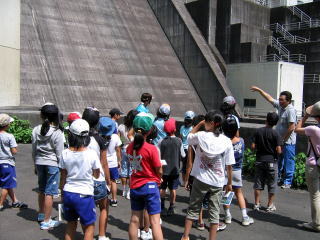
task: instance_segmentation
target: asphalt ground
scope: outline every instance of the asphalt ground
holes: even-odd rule
[[[310,208],[308,192],[300,190],[285,190],[279,189],[277,193],[275,203],[278,211],[271,213],[267,213],[264,211],[257,212],[252,210],[254,200],[252,187],[253,185],[252,181],[245,180],[243,189],[247,202],[248,214],[254,219],[255,223],[248,227],[241,226],[241,213],[234,199],[231,209],[233,220],[226,230],[218,233],[218,239],[256,240],[287,239],[319,239],[320,233],[309,232],[298,227],[297,224],[310,221]],[[16,157],[16,166],[18,185],[16,192],[18,199],[25,202],[29,205],[29,209],[21,210],[6,208],[0,214],[0,240],[9,240],[13,239],[18,240],[44,240],[63,239],[65,227],[65,223],[52,230],[40,230],[39,224],[36,222],[37,212],[37,178],[34,174],[33,162],[31,156],[31,145],[19,145],[19,152]],[[110,207],[109,221],[107,231],[107,236],[114,240],[123,240],[128,239],[128,228],[131,214],[130,207],[130,201],[123,198],[118,190],[118,207]],[[180,240],[183,232],[184,223],[189,197],[189,193],[181,187],[177,192],[176,215],[162,218],[163,221],[162,228],[165,239],[176,240]],[[190,236],[190,240],[201,239],[207,239],[208,231],[200,231],[193,228]],[[60,199],[55,199],[54,204],[53,217],[58,216],[57,207]],[[79,225],[74,239],[83,239],[83,234]],[[267,194],[264,192],[262,198],[262,206],[266,205]],[[97,236],[98,228],[96,223],[95,237]],[[207,212],[205,210],[204,214],[206,223]],[[223,210],[220,216],[223,217]],[[122,185],[118,185],[120,189]],[[166,205],[168,208],[168,201]]]

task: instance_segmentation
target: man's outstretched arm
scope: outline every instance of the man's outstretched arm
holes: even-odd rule
[[[261,96],[266,99],[269,103],[273,104],[275,100],[272,96],[258,87],[256,86],[251,86],[250,90],[254,92],[256,92],[260,93]]]

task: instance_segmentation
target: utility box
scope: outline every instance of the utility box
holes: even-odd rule
[[[271,95],[274,99],[278,99],[280,92],[284,91],[288,91],[292,93],[292,103],[297,111],[299,117],[301,116],[303,109],[303,88],[304,66],[299,64],[284,62],[267,62],[265,63],[237,64],[227,65],[227,83],[241,110],[244,117],[253,116],[266,116],[267,113],[275,110],[272,105],[268,102],[257,92],[251,92],[250,87],[254,85],[262,89]]]

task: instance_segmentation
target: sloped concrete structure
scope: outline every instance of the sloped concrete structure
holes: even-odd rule
[[[185,111],[191,109],[201,114],[206,110],[175,53],[146,0],[21,0],[21,106],[39,106],[45,101],[51,101],[57,103],[64,112],[80,110],[89,105],[94,105],[105,114],[113,107],[118,107],[125,112],[137,106],[141,93],[146,92],[152,93],[155,98],[151,105],[151,110],[154,114],[158,106],[163,102],[169,103],[173,109],[172,116],[182,116]]]

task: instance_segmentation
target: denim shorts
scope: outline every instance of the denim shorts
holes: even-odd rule
[[[178,187],[180,183],[179,179],[179,175],[164,175],[162,176],[163,182],[161,184],[160,189],[166,190],[164,189],[169,188],[169,190],[174,190],[178,189]]]
[[[79,218],[82,225],[87,226],[95,223],[96,219],[96,209],[93,196],[89,195],[84,195],[77,193],[75,193],[64,191],[63,204],[64,216],[65,220],[69,222],[71,221],[75,221]]]
[[[39,192],[43,193],[47,195],[57,195],[59,186],[60,176],[59,168],[57,167],[50,166],[44,165],[36,165],[38,178]]]
[[[112,168],[109,168],[110,176],[111,180],[114,180],[112,181],[119,179],[119,175],[118,168],[116,167]]]
[[[15,167],[9,164],[0,164],[0,188],[6,189],[10,189],[15,188],[17,187]]]
[[[108,197],[109,192],[107,191],[106,182],[104,181],[94,181],[94,200],[97,201],[101,200],[107,197]]]
[[[130,192],[131,209],[134,211],[142,211],[145,207],[147,210],[149,215],[152,215],[157,214],[161,212],[161,204],[159,188],[158,189],[157,183],[153,182],[149,182],[144,185],[140,187],[135,189],[131,189]]]

